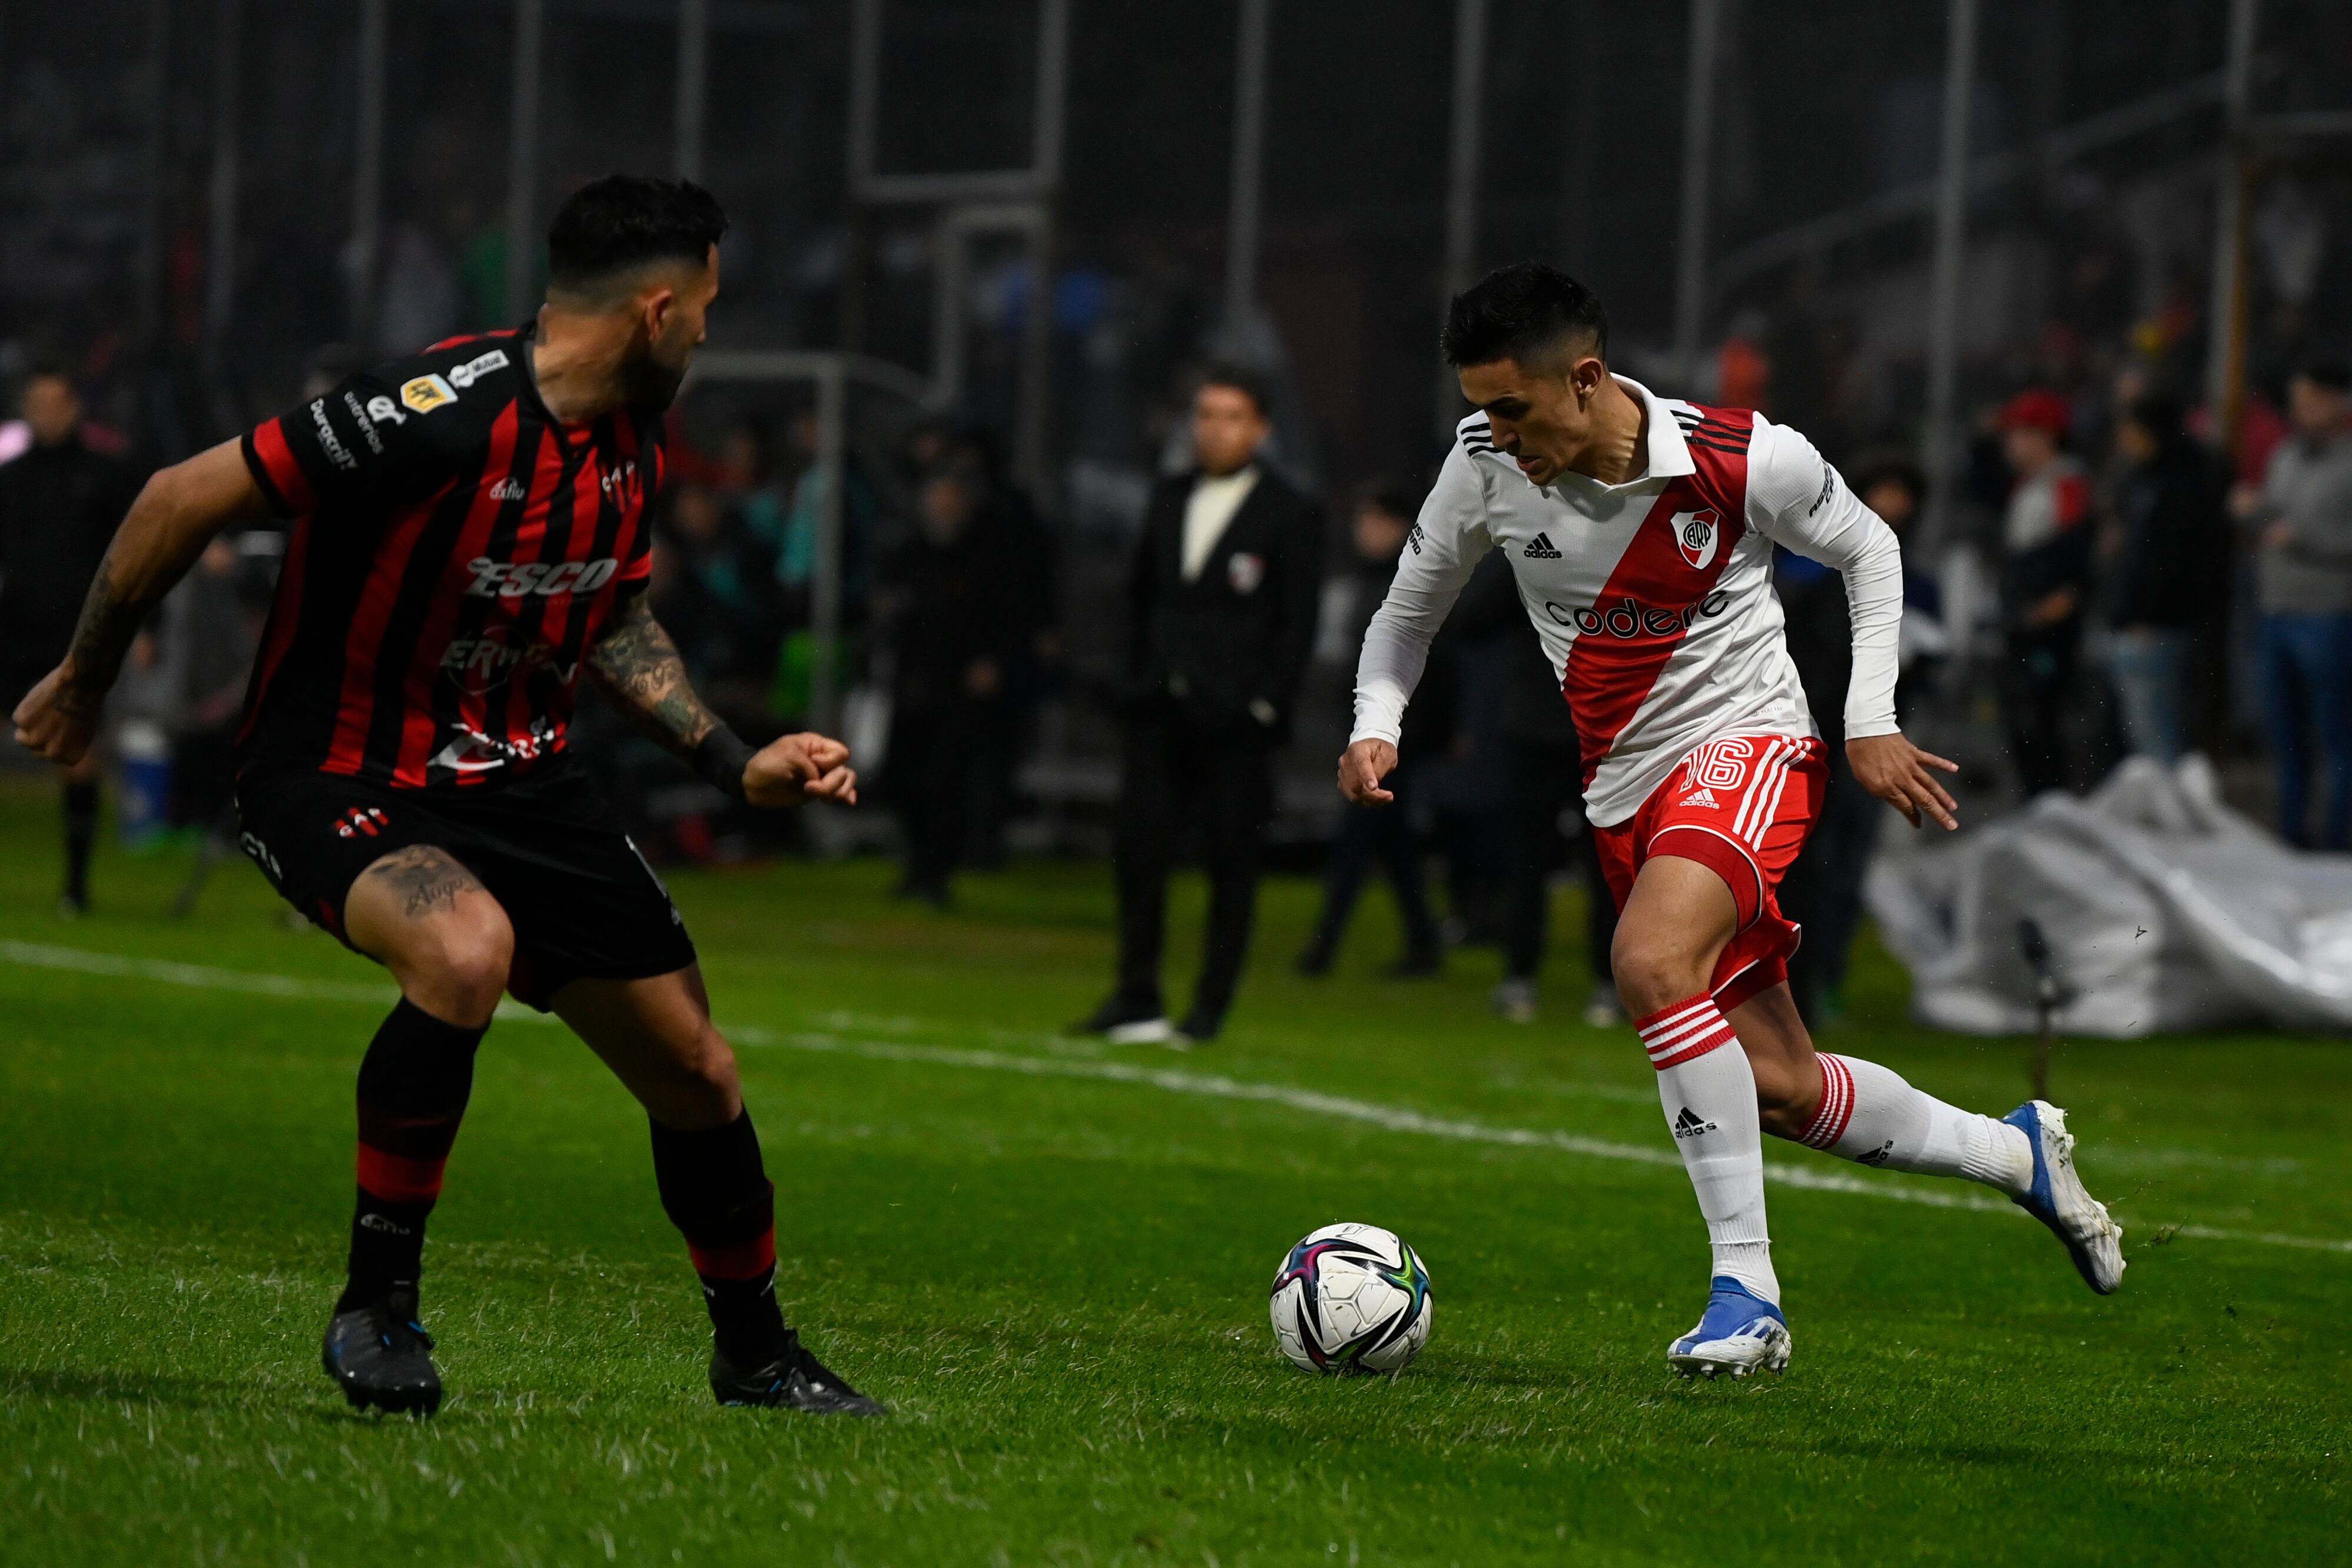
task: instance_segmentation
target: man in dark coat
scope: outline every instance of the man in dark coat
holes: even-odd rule
[[[41,365],[27,377],[21,404],[33,443],[22,455],[0,466],[0,685],[11,705],[58,664],[68,651],[84,596],[140,484],[135,471],[100,434],[84,430],[81,404],[69,373],[58,365]],[[87,871],[99,813],[98,771],[94,751],[63,772],[66,865],[59,913],[76,916],[89,906]]]
[[[2117,424],[2117,446],[2125,460],[2114,487],[2111,519],[2103,538],[2110,635],[2107,658],[2126,748],[2169,766],[2189,748],[2192,661],[2200,635],[2216,623],[2225,603],[2231,567],[2222,476],[2210,452],[2186,430],[2180,402],[2164,393],[2147,393],[2132,402]]]
[[[1302,976],[1328,975],[1364,883],[1376,865],[1388,875],[1397,904],[1405,949],[1388,972],[1399,977],[1435,974],[1442,968],[1442,939],[1427,897],[1420,828],[1415,819],[1414,781],[1422,766],[1452,748],[1458,719],[1458,643],[1450,622],[1433,644],[1414,706],[1408,711],[1399,746],[1400,762],[1387,782],[1395,801],[1387,810],[1350,809],[1343,815],[1329,854],[1323,908],[1316,930],[1296,963]],[[1373,481],[1360,491],[1350,523],[1354,583],[1343,646],[1360,647],[1364,627],[1387,593],[1419,510],[1420,492],[1392,481]]]
[[[1028,629],[1019,580],[1031,561],[1012,553],[980,514],[981,498],[970,476],[947,468],[926,479],[919,493],[916,535],[884,559],[883,583],[892,650],[893,710],[883,792],[899,814],[907,844],[900,894],[945,907],[950,897],[950,880],[965,851],[970,811],[1009,724],[1008,678]]]
[[[1271,758],[1288,733],[1292,706],[1311,652],[1319,594],[1323,526],[1319,508],[1257,457],[1270,429],[1259,384],[1246,371],[1214,370],[1196,392],[1192,419],[1196,467],[1155,487],[1129,580],[1130,651],[1123,695],[1125,731],[1115,851],[1120,922],[1118,989],[1081,1027],[1123,1043],[1208,1041],[1218,1033],[1240,977],[1254,915],[1262,826],[1271,802]],[[1181,820],[1190,811],[1200,817],[1211,890],[1206,946],[1193,1005],[1180,1029],[1165,1017],[1160,983],[1167,887]]]

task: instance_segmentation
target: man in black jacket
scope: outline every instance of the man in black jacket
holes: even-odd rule
[[[1125,689],[1123,771],[1115,849],[1120,921],[1118,989],[1081,1028],[1108,1034],[1115,1043],[1201,1043],[1217,1035],[1239,979],[1254,915],[1261,827],[1271,801],[1271,757],[1287,734],[1292,705],[1310,653],[1319,595],[1322,520],[1319,508],[1257,458],[1269,430],[1262,390],[1246,371],[1213,370],[1196,393],[1192,419],[1196,468],[1155,487],[1130,577],[1131,642]],[[1180,821],[1189,808],[1200,814],[1211,892],[1206,946],[1192,1009],[1179,1029],[1164,1016],[1159,975],[1164,940],[1166,889]]]
[[[81,403],[66,369],[44,363],[26,379],[22,406],[33,443],[22,455],[0,466],[0,685],[11,704],[31,690],[65,655],[89,582],[139,486],[136,471],[83,428]],[[99,799],[97,756],[91,751],[63,773],[66,863],[59,913],[77,916],[89,906],[87,871],[97,824]]]

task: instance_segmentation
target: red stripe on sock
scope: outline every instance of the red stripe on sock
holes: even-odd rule
[[[1844,1134],[1854,1109],[1855,1091],[1850,1069],[1835,1055],[1822,1053],[1816,1056],[1822,1071],[1822,1086],[1820,1103],[1801,1141],[1816,1149],[1830,1150]]]
[[[1653,1067],[1662,1071],[1691,1061],[1734,1041],[1736,1036],[1709,995],[1703,993],[1657,1010],[1636,1021]]]
[[[415,1159],[447,1158],[462,1120],[462,1108],[458,1113],[432,1116],[406,1116],[389,1113],[362,1102],[356,1107],[361,1144],[394,1155]]]
[[[689,1257],[698,1274],[717,1279],[744,1281],[757,1279],[775,1263],[774,1231],[772,1226],[752,1240],[723,1248],[704,1248],[688,1241]]]
[[[429,1202],[436,1199],[442,1187],[446,1158],[420,1158],[394,1154],[362,1144],[357,1148],[356,1170],[358,1186],[377,1197],[399,1202]]]

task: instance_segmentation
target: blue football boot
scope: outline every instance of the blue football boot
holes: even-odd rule
[[[1715,1378],[1719,1373],[1741,1379],[1760,1369],[1784,1373],[1790,1356],[1790,1334],[1780,1308],[1755,1295],[1735,1279],[1719,1275],[1713,1280],[1709,1301],[1701,1321],[1691,1332],[1671,1343],[1667,1354],[1669,1364],[1680,1376]]]
[[[2064,1111],[2037,1099],[2021,1105],[2002,1120],[2024,1133],[2032,1151],[2032,1180],[2029,1190],[2012,1199],[2052,1230],[2064,1245],[2079,1272],[2095,1291],[2106,1295],[2116,1291],[2126,1265],[2119,1249],[2124,1231],[2104,1206],[2090,1197],[2074,1164],[2074,1137],[2066,1130]]]

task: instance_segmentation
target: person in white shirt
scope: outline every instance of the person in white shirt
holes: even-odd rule
[[[1785,1370],[1790,1343],[1765,1223],[1760,1134],[1767,1131],[1870,1166],[1970,1178],[2004,1190],[2057,1233],[2087,1282],[2104,1294],[2120,1283],[2120,1229],[2076,1176],[2063,1111],[2036,1100],[1999,1120],[1946,1106],[1875,1063],[1815,1051],[1789,992],[1785,965],[1800,933],[1778,910],[1773,890],[1811,828],[1825,781],[1824,751],[1786,646],[1770,565],[1778,543],[1844,574],[1854,645],[1843,733],[1855,779],[1910,820],[1956,828],[1953,801],[1934,775],[1956,766],[1916,748],[1898,730],[1892,708],[1903,591],[1896,539],[1801,435],[1752,413],[1669,401],[1608,370],[1606,313],[1588,289],[1553,268],[1528,262],[1499,269],[1452,301],[1443,347],[1475,413],[1463,422],[1360,656],[1355,730],[1339,766],[1340,790],[1358,804],[1383,805],[1401,723],[1432,637],[1481,556],[1504,550],[1577,726],[1588,814],[1621,916],[1612,953],[1615,979],[1657,1072],[1664,1109],[1698,1197],[1714,1251],[1709,1303],[1696,1328],[1670,1343],[1668,1363],[1685,1376]]]
[[[1260,381],[1244,367],[1218,366],[1206,374],[1192,401],[1192,466],[1154,486],[1128,582],[1129,661],[1120,688],[1121,774],[1113,846],[1120,924],[1116,989],[1078,1028],[1120,1044],[1203,1045],[1219,1035],[1242,978],[1254,915],[1263,826],[1273,799],[1272,761],[1288,735],[1294,702],[1312,650],[1321,586],[1322,511],[1260,455],[1272,432]],[[1183,819],[1198,819],[1211,891],[1202,960],[1191,1007],[1180,1023],[1166,1014],[1161,981],[1167,887]]]

